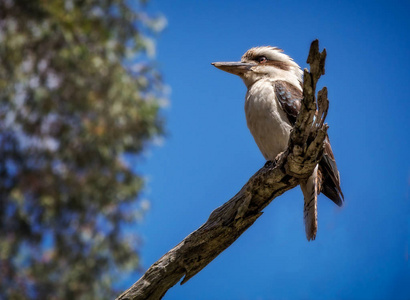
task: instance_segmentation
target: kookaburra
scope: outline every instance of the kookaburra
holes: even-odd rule
[[[278,154],[286,150],[291,130],[299,112],[303,96],[302,83],[302,70],[293,60],[280,49],[275,47],[266,46],[252,48],[243,55],[240,62],[219,62],[211,63],[217,68],[241,77],[247,88],[245,100],[245,112],[248,127],[265,159],[274,161]],[[340,187],[340,177],[328,137],[326,137],[324,154],[311,176],[300,184],[304,197],[304,221],[307,240],[314,240],[317,232],[317,197],[320,191],[340,207],[343,203],[343,194]]]

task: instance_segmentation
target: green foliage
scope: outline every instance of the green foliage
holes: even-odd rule
[[[135,155],[141,152],[149,141],[162,133],[162,121],[158,113],[162,88],[159,74],[155,71],[149,55],[152,50],[151,39],[164,20],[151,18],[145,12],[144,1],[132,1],[134,7],[130,10],[125,0],[1,0],[0,8],[0,299],[110,299],[116,292],[112,286],[119,274],[138,268],[138,238],[124,235],[124,225],[136,223],[139,212],[136,198],[143,185],[142,179],[133,172],[123,159],[125,155]]]

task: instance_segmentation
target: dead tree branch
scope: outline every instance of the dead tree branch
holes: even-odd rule
[[[218,255],[228,247],[262,215],[262,211],[273,199],[298,185],[300,179],[306,178],[311,174],[321,158],[323,153],[323,144],[328,126],[324,123],[328,108],[327,89],[323,88],[318,94],[318,102],[315,96],[316,83],[324,71],[326,51],[319,52],[318,39],[312,42],[307,62],[310,64],[310,72],[305,68],[303,88],[304,96],[301,109],[290,137],[288,149],[279,155],[275,162],[269,162],[256,173],[249,180],[235,196],[223,205],[212,212],[208,220],[200,228],[193,232],[151,266],[142,277],[121,295],[116,299],[161,299],[169,289],[173,286],[183,277],[181,284],[186,282],[201,270]]]

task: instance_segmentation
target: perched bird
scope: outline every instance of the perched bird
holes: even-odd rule
[[[283,152],[287,147],[290,133],[300,109],[303,96],[302,83],[302,70],[293,60],[280,49],[275,47],[266,46],[252,48],[243,55],[240,62],[219,62],[211,63],[217,68],[241,77],[247,88],[245,100],[245,112],[248,127],[265,159],[273,161],[279,153]],[[304,219],[306,236],[309,241],[315,239],[317,231],[317,196],[321,192],[339,206],[343,204],[343,194],[340,187],[340,177],[328,137],[326,137],[324,154],[311,176],[300,184],[304,197]]]

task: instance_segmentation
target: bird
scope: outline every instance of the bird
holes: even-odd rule
[[[287,148],[291,130],[295,122],[301,107],[301,102],[303,98],[303,72],[298,64],[280,48],[269,46],[253,47],[246,51],[239,62],[215,62],[211,64],[221,70],[239,76],[243,81],[247,88],[245,99],[245,112],[247,125],[256,143],[262,154],[267,161],[275,161],[276,157]],[[315,240],[317,233],[317,194],[322,193],[337,205],[342,206],[344,198],[340,185],[340,176],[328,136],[326,136],[324,143],[324,154],[310,177],[300,182],[300,186],[304,197],[304,205],[303,216],[307,241]]]

